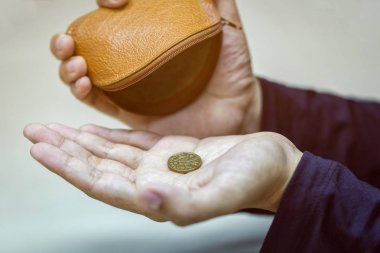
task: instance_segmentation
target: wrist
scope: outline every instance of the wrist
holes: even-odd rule
[[[255,176],[257,183],[254,188],[250,188],[248,195],[249,205],[244,208],[253,208],[265,210],[276,213],[285,192],[291,180],[302,157],[303,153],[296,148],[287,138],[279,134],[267,132],[262,132],[254,135],[259,137],[255,144],[255,147],[260,150],[261,155],[254,159],[254,167],[256,167],[259,163],[258,172]]]
[[[286,159],[283,163],[285,165],[284,168],[283,173],[284,171],[283,182],[278,186],[277,190],[268,206],[268,210],[272,211],[273,212],[277,212],[278,209],[284,194],[294,174],[303,155],[303,153],[294,146],[294,144],[289,141],[290,140],[285,139],[286,143],[285,142],[283,146],[284,148],[284,152]]]
[[[249,101],[246,110],[245,116],[242,125],[241,134],[248,134],[255,133],[260,131],[262,112],[262,90],[260,82],[256,77],[252,76],[251,84],[251,88],[247,94],[249,96],[248,99]]]

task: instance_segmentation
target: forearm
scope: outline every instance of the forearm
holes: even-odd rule
[[[305,153],[294,174],[286,190],[275,218],[261,252],[380,252],[380,191],[373,187],[359,180],[343,165],[317,157],[309,153]]]
[[[263,105],[261,123],[261,130],[277,132],[287,137],[302,151],[308,150],[317,155],[340,162],[349,167],[358,178],[380,188],[380,157],[379,153],[380,147],[380,104],[356,100],[346,99],[331,95],[318,93],[313,91],[290,88],[262,79],[260,79],[263,92]]]

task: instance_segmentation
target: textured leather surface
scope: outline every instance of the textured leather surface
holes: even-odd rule
[[[115,10],[101,8],[80,18],[71,25],[67,32],[73,37],[76,44],[76,55],[81,55],[86,59],[88,66],[88,74],[94,84],[102,88],[124,79],[140,71],[158,57],[177,44],[198,33],[219,23],[220,17],[211,0],[130,0],[125,7]]]
[[[115,104],[131,112],[147,115],[165,115],[176,111],[190,103],[197,98],[208,82],[214,70],[220,51],[220,47],[222,39],[222,35],[220,32],[218,35],[199,43],[178,55],[159,69],[141,81],[125,89],[114,92],[104,92]]]

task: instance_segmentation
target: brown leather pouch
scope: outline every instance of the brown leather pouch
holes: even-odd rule
[[[214,5],[212,0],[130,0],[126,6],[120,9],[110,9],[100,8],[76,20],[68,29],[68,34],[72,36],[75,42],[76,54],[84,57],[88,65],[88,75],[95,86],[102,90],[117,105],[131,112],[148,115],[162,115],[174,112],[190,103],[198,96],[209,80],[216,65],[220,50],[222,37],[222,20]]]

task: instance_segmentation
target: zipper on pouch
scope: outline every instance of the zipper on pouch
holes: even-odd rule
[[[236,29],[241,30],[243,29],[241,25],[234,22],[228,20],[222,17],[221,20],[221,21],[223,25],[227,25]]]
[[[126,88],[140,81],[155,71],[173,58],[192,46],[201,42],[216,35],[222,31],[222,29],[225,24],[222,19],[219,23],[207,29],[200,32],[181,42],[169,50],[164,53],[152,62],[144,69],[136,73],[131,76],[111,85],[105,86],[102,88],[106,91],[118,91]]]

